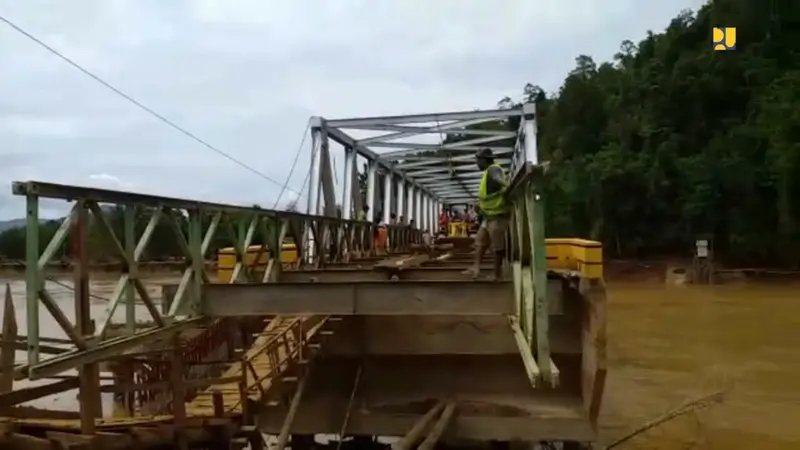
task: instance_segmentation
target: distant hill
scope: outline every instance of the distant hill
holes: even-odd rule
[[[26,225],[26,218],[18,218],[4,221],[0,221],[0,233],[8,229],[22,227]],[[114,211],[114,207],[106,205],[101,205],[101,210],[105,213],[110,213]],[[40,218],[40,223],[45,223],[54,220],[60,221],[65,217],[60,217],[56,219],[46,219]]]
[[[21,218],[19,219],[15,219],[4,221],[0,221],[0,232],[13,228],[22,227],[26,225],[26,219]]]

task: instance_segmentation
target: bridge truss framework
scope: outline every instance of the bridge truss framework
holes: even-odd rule
[[[477,189],[481,174],[475,164],[474,155],[478,149],[489,148],[495,153],[498,161],[511,175],[526,163],[539,164],[536,140],[535,104],[527,103],[517,107],[505,109],[378,117],[336,119],[312,118],[312,144],[311,181],[307,205],[308,214],[335,215],[337,202],[342,205],[342,219],[353,219],[363,206],[358,183],[357,156],[367,160],[367,189],[366,200],[371,220],[378,219],[389,224],[391,214],[405,218],[407,223],[413,220],[421,229],[436,230],[436,218],[443,205],[474,203],[477,199]],[[344,147],[345,163],[342,187],[339,199],[334,188],[330,140]],[[378,134],[361,138],[352,137],[354,133],[364,131]],[[382,198],[377,198],[378,183],[382,183]],[[422,142],[421,138],[428,136],[439,142]],[[509,121],[519,121],[515,131],[509,125]],[[448,140],[448,136],[457,136],[458,140]]]
[[[12,339],[27,352],[27,362],[0,376],[0,410],[67,389],[80,388],[80,418],[57,425],[55,419],[10,421],[17,427],[43,429],[55,434],[78,429],[84,436],[165,422],[174,424],[167,438],[185,446],[194,424],[202,429],[212,417],[222,422],[235,415],[252,441],[254,434],[253,404],[284,404],[285,422],[273,425],[284,446],[315,355],[331,335],[344,336],[355,322],[347,317],[402,316],[418,321],[460,321],[490,315],[490,328],[510,324],[508,339],[483,352],[509,351],[521,358],[530,383],[558,384],[559,370],[551,356],[549,317],[561,308],[549,306],[550,277],[539,188],[542,174],[536,146],[535,105],[527,104],[509,109],[330,120],[313,117],[311,172],[306,214],[33,181],[12,183],[13,194],[26,197],[26,337]],[[361,267],[389,256],[419,252],[423,230],[435,229],[441,206],[474,202],[480,174],[474,163],[474,152],[489,146],[512,176],[514,215],[510,260],[514,283],[498,285],[458,280],[458,265],[389,271],[402,283],[387,283],[379,264],[367,271]],[[555,352],[592,354],[580,386],[590,421],[577,416],[545,432],[518,431],[527,438],[554,439],[572,432],[575,439],[590,441],[604,381],[604,351],[593,347],[604,335],[603,300],[597,302],[598,313],[583,324],[588,337],[556,345]],[[98,325],[90,315],[90,229],[99,231],[117,261],[118,282],[108,301],[110,316]],[[169,227],[182,254],[179,280],[154,295],[145,260],[150,240],[159,226]],[[68,240],[71,250],[70,264],[74,286],[73,313],[47,289],[54,257]],[[558,243],[585,256],[566,255],[561,280],[581,280],[583,293],[598,287],[586,256],[596,243]],[[49,242],[39,242],[39,199],[72,201],[72,210]],[[209,274],[206,259],[225,230],[236,258],[228,279],[216,280]],[[137,374],[115,389],[100,386],[100,363],[146,360],[150,370],[127,368]],[[144,393],[126,401],[130,415],[126,420],[101,421],[100,392]],[[77,368],[79,375],[10,397],[13,379],[55,377]],[[40,326],[42,308],[52,316],[69,346],[52,352]],[[287,267],[278,252],[251,255],[251,246],[259,242],[277,250],[288,238],[296,244],[297,262]],[[368,221],[353,220],[363,203],[358,183],[357,156],[366,157]],[[345,174],[340,193],[334,187],[330,142],[344,146]],[[375,248],[375,218],[389,225],[392,213],[419,226],[388,225],[388,248]],[[452,335],[438,351],[469,354],[477,335],[469,339]],[[194,366],[209,365],[208,359],[218,358],[219,374],[199,379],[184,379]],[[496,428],[463,417],[461,429],[484,430],[473,437],[490,437]],[[124,308],[125,331],[113,338],[112,317],[117,308]],[[153,326],[142,330],[136,323],[136,302],[146,308]],[[107,204],[122,210],[122,225],[112,223]],[[155,400],[160,407],[144,417],[138,408]],[[399,352],[395,345],[375,339],[379,351]],[[485,296],[508,295],[508,302],[485,303]],[[224,343],[229,352],[221,361],[214,351]],[[451,404],[441,402],[435,408],[444,418]],[[427,134],[438,138],[438,144],[415,140]],[[375,136],[352,137],[359,130],[383,133]],[[4,323],[4,344],[15,327]],[[514,429],[527,431],[529,424],[521,419]],[[291,386],[275,399],[274,387]],[[419,356],[432,352],[423,346],[412,351]],[[153,370],[153,354],[164,370]],[[464,300],[457,304],[447,300],[455,295]],[[173,399],[195,397],[189,403]],[[516,131],[506,125],[519,121]],[[414,307],[406,299],[419,300]]]

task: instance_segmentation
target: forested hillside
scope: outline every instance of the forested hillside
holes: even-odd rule
[[[780,264],[794,266],[800,262],[800,31],[800,2],[760,0],[717,0],[695,15],[687,11],[672,20],[664,34],[649,33],[641,42],[624,41],[614,61],[600,64],[581,54],[557,95],[546,95],[535,85],[526,86],[526,99],[539,101],[539,149],[554,169],[548,188],[548,235],[586,235],[604,241],[608,255],[628,257],[688,253],[697,237],[712,237],[720,255],[739,263],[762,263],[780,257]],[[738,42],[736,51],[712,51],[711,31],[714,26],[737,26]]]
[[[716,0],[695,14],[686,12],[673,19],[663,33],[649,33],[641,42],[623,41],[614,61],[599,63],[582,54],[557,93],[546,94],[532,82],[524,87],[524,100],[538,103],[540,153],[552,163],[547,190],[548,236],[588,236],[604,242],[607,256],[628,258],[689,254],[696,238],[711,238],[719,256],[735,264],[799,266],[800,256],[800,0]],[[737,27],[738,43],[735,51],[712,51],[712,26]],[[0,234],[0,255],[22,258],[22,233],[10,230]],[[155,254],[170,253],[175,249],[166,245]]]

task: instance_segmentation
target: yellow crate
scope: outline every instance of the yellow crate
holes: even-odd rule
[[[219,282],[226,283],[230,280],[236,261],[236,253],[234,247],[227,247],[219,250],[217,254],[217,279]],[[263,246],[256,245],[248,247],[244,260],[245,265],[250,268],[254,268],[258,271],[265,271],[269,258],[269,249],[263,249]],[[296,263],[298,257],[297,252],[297,247],[293,244],[283,244],[281,254],[281,262],[283,265]]]
[[[584,277],[592,279],[602,278],[603,273],[602,245],[600,242],[577,238],[550,238],[546,240],[546,251],[548,264],[548,268],[552,269],[571,270],[580,272]]]
[[[468,222],[458,221],[456,222],[450,222],[449,224],[448,237],[468,237]]]

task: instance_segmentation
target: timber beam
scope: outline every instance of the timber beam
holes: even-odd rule
[[[472,278],[461,273],[469,266],[466,264],[462,267],[437,267],[415,268],[387,269],[376,270],[369,268],[329,268],[314,270],[285,271],[280,274],[280,283],[291,282],[335,282],[339,283],[373,281],[387,281],[395,277],[399,280],[410,281],[452,281],[471,282]],[[491,269],[487,266],[487,273]]]
[[[400,281],[392,282],[314,283],[296,283],[207,285],[203,286],[203,306],[205,315],[213,317],[280,315],[501,315],[514,314],[515,308],[511,283],[487,281],[439,281],[419,282]]]
[[[581,417],[505,417],[493,415],[468,415],[464,414],[449,418],[449,425],[443,433],[443,438],[450,440],[472,440],[476,441],[505,440],[528,442],[547,441],[568,441],[593,442],[597,436],[588,419]],[[350,434],[359,435],[404,436],[417,423],[423,419],[422,414],[399,414],[368,412],[361,410],[353,410],[350,416],[347,430]],[[291,434],[337,434],[340,430],[342,416],[302,407],[291,427]],[[287,409],[283,408],[269,408],[259,418],[260,432],[268,434],[276,434],[280,432]]]
[[[20,371],[26,373],[33,380],[56,375],[84,364],[95,362],[113,357],[128,349],[163,339],[168,336],[201,325],[207,320],[203,317],[199,317],[176,322],[170,325],[148,329],[129,336],[125,336],[100,342],[84,350],[76,349],[45,360],[36,365],[24,367]]]

